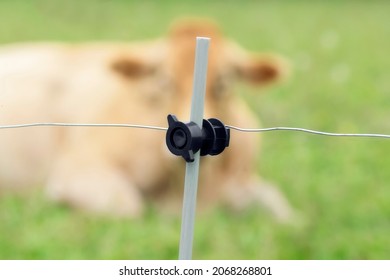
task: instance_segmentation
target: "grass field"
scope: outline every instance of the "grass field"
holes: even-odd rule
[[[251,103],[265,126],[295,126],[335,132],[366,133],[390,133],[390,18],[390,2],[384,1],[182,1],[98,1],[0,0],[0,43],[37,40],[83,41],[88,40],[140,40],[160,36],[173,19],[188,15],[210,17],[218,21],[227,35],[235,39],[248,49],[273,51],[285,54],[294,64],[294,75],[288,83],[270,89],[264,94],[258,94],[252,89],[240,85],[239,90]],[[390,259],[390,141],[382,139],[332,138],[289,132],[269,132],[263,135],[262,157],[258,167],[261,175],[278,184],[301,214],[304,221],[299,227],[276,224],[269,216],[257,211],[249,211],[241,216],[233,216],[222,209],[216,210],[211,216],[197,216],[194,250],[194,259]],[[136,221],[90,217],[50,203],[38,191],[28,198],[4,193],[0,197],[0,259],[177,259],[180,230],[180,218],[160,216],[152,207],[145,218]]]

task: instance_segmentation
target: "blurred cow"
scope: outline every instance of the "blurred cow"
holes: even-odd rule
[[[173,112],[182,121],[188,120],[192,89],[195,41],[196,36],[211,37],[209,56],[205,114],[205,118],[214,117],[221,119],[224,123],[246,127],[259,127],[256,117],[238,95],[231,92],[236,81],[241,81],[260,86],[272,83],[283,77],[286,67],[284,61],[276,55],[250,54],[234,42],[223,37],[215,25],[201,21],[175,23],[167,36],[153,41],[134,43],[97,43],[79,44],[43,43],[7,45],[0,48],[0,124],[45,122],[94,123],[128,123],[167,126],[166,115]],[[45,185],[49,198],[92,212],[136,217],[142,214],[144,207],[144,199],[148,198],[179,213],[182,194],[184,161],[170,154],[165,145],[165,133],[160,131],[123,128],[41,128],[0,130],[0,187],[16,189]],[[256,171],[256,160],[259,148],[258,135],[232,132],[230,147],[220,156],[202,158],[200,175],[199,200],[200,205],[212,205],[222,202],[237,210],[252,204],[262,205],[281,220],[288,220],[292,211],[283,196],[275,187],[262,181]]]

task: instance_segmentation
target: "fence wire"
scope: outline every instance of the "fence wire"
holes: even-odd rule
[[[279,127],[261,128],[249,129],[236,127],[234,126],[226,125],[226,127],[237,130],[237,131],[246,132],[258,132],[279,131],[295,131],[308,133],[325,136],[342,137],[369,137],[386,138],[390,138],[390,135],[382,134],[360,133],[337,133],[325,132],[308,129],[303,128],[287,127]]]
[[[44,123],[29,123],[9,125],[0,125],[0,129],[14,129],[32,127],[95,127],[118,128],[134,128],[167,131],[168,128],[164,127],[147,125],[130,124],[94,123],[52,123],[46,122]],[[264,132],[277,131],[290,131],[301,132],[319,135],[323,136],[342,137],[362,137],[385,138],[390,138],[390,135],[386,134],[362,133],[338,133],[326,132],[302,128],[290,127],[281,127],[259,128],[241,128],[236,126],[228,125],[224,125],[228,128],[243,132],[260,133]]]
[[[122,128],[137,128],[148,129],[161,130],[165,131],[168,129],[164,127],[154,126],[145,125],[129,124],[118,124],[88,123],[24,123],[26,124],[4,125],[0,125],[0,129],[13,129],[31,127],[101,127]]]

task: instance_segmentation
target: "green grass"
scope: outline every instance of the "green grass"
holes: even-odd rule
[[[196,15],[211,17],[219,21],[226,34],[252,50],[267,50],[283,53],[293,61],[294,75],[289,83],[268,89],[266,93],[258,94],[252,89],[240,85],[239,90],[250,102],[265,126],[295,126],[335,132],[362,133],[366,132],[390,134],[389,110],[390,106],[390,22],[389,17],[390,1],[291,1],[287,2],[265,1],[69,1],[2,1],[0,3],[0,43],[31,40],[81,41],[88,40],[133,40],[153,38],[164,33],[171,20],[179,16]],[[329,138],[293,132],[270,132],[263,135],[262,157],[259,166],[260,174],[279,185],[306,221],[302,226],[283,226],[276,223],[269,217],[256,211],[249,211],[241,216],[232,215],[220,209],[207,216],[198,215],[194,243],[194,259],[389,259],[390,252],[390,141],[377,139]],[[176,259],[180,230],[180,217],[163,217],[153,209],[141,220],[106,219],[90,217],[46,201],[40,191],[27,198],[8,194],[0,196],[0,259]]]

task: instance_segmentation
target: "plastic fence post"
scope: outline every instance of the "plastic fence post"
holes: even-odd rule
[[[192,259],[192,247],[194,231],[195,216],[199,169],[200,153],[199,150],[194,156],[194,162],[186,162],[186,167],[182,216],[181,234],[179,250],[179,260],[187,260]],[[204,101],[206,86],[206,81],[208,58],[208,51],[210,39],[202,37],[197,37],[196,42],[195,65],[194,70],[193,93],[192,99],[190,120],[196,123],[202,129],[203,114],[204,112]]]

